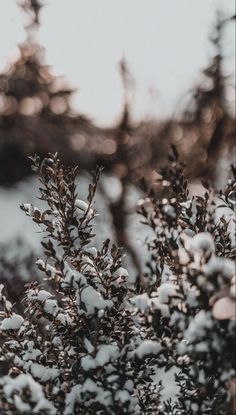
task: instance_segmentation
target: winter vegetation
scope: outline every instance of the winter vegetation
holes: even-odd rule
[[[225,71],[225,31],[236,19],[218,11],[210,39],[213,53],[198,82],[191,91],[189,102],[172,116],[166,118],[133,120],[131,97],[135,83],[125,58],[119,64],[124,96],[123,110],[117,123],[109,128],[98,127],[88,116],[72,110],[71,99],[74,91],[62,77],[56,77],[45,62],[45,51],[37,39],[43,0],[20,0],[19,4],[26,17],[26,39],[19,47],[18,58],[0,72],[0,415],[218,415],[236,415],[236,333],[235,210],[236,206],[235,133],[234,103],[228,99],[231,82]]]
[[[205,182],[205,197],[189,197],[188,184],[183,175],[183,168],[174,147],[167,167],[160,172],[159,184],[163,190],[162,198],[156,197],[155,193],[143,183],[146,195],[137,205],[142,222],[152,231],[146,242],[149,254],[145,268],[133,283],[129,277],[129,271],[123,267],[122,251],[108,240],[98,247],[93,246],[94,232],[93,221],[96,214],[94,200],[101,170],[94,171],[86,200],[80,200],[77,168],[63,167],[56,153],[40,161],[38,156],[32,157],[32,167],[40,182],[39,197],[45,204],[43,211],[30,204],[23,204],[21,208],[41,229],[43,256],[35,261],[42,277],[39,281],[31,281],[26,285],[21,312],[10,302],[1,286],[1,312],[0,316],[1,354],[0,403],[5,413],[32,414],[187,414],[229,414],[235,412],[235,270],[233,261],[235,254],[232,228],[234,219],[233,212],[235,205],[235,182],[230,180],[225,190],[217,196]],[[163,380],[166,374],[171,375],[169,381],[175,389],[175,395],[167,397]],[[232,215],[227,217],[216,215],[216,196],[222,201],[218,208],[228,208]]]

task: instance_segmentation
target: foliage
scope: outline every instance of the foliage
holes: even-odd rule
[[[32,166],[40,181],[40,197],[47,205],[43,212],[30,204],[22,204],[22,209],[43,231],[42,244],[45,258],[37,260],[36,264],[44,276],[44,284],[36,281],[27,284],[23,300],[25,314],[17,314],[1,286],[0,303],[1,362],[5,364],[5,372],[0,379],[0,403],[6,414],[16,411],[20,414],[168,414],[217,414],[234,413],[234,399],[235,369],[233,352],[235,323],[235,287],[232,238],[230,232],[232,221],[224,217],[217,218],[215,213],[218,200],[207,184],[204,196],[189,197],[188,185],[174,146],[168,168],[163,168],[159,182],[163,196],[161,200],[156,198],[155,193],[144,184],[146,196],[138,205],[142,220],[154,234],[146,241],[150,255],[144,274],[132,285],[127,270],[123,268],[120,249],[106,240],[98,250],[91,245],[95,231],[92,222],[96,214],[94,199],[101,169],[95,169],[86,201],[81,200],[76,180],[78,172],[77,168],[63,167],[56,154],[41,161],[37,156],[32,157]],[[163,386],[158,374],[162,370],[167,373],[174,368],[177,392],[175,399],[163,399]],[[232,212],[235,205],[235,188],[232,180],[225,191],[220,194],[220,203]]]

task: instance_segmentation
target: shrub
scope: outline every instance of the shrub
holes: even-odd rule
[[[56,154],[52,155],[40,162],[38,157],[32,158],[32,166],[40,181],[40,198],[48,205],[44,212],[29,204],[25,204],[20,208],[39,225],[43,232],[42,244],[45,258],[37,260],[36,264],[44,276],[44,283],[34,282],[27,283],[23,301],[25,314],[19,315],[6,297],[3,285],[0,293],[1,315],[1,360],[5,371],[0,379],[0,402],[5,413],[39,414],[218,414],[233,413],[235,374],[233,347],[235,322],[235,288],[232,239],[229,233],[231,221],[223,217],[217,220],[215,216],[215,197],[207,186],[204,197],[189,198],[187,183],[183,175],[183,169],[174,150],[168,168],[162,170],[160,184],[163,196],[160,201],[146,185],[146,196],[139,204],[139,211],[145,224],[153,230],[153,237],[146,240],[150,255],[145,272],[132,285],[127,270],[122,267],[122,257],[120,249],[106,241],[97,250],[91,243],[94,235],[93,220],[96,214],[94,200],[100,169],[93,173],[92,183],[89,187],[87,201],[80,200],[76,184],[77,168],[63,168]],[[174,369],[177,392],[174,399],[163,399],[161,373],[168,373]],[[223,205],[232,210],[234,203],[235,188],[231,180],[224,194],[220,194]]]

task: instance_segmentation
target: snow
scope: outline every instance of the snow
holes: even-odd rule
[[[41,302],[39,303],[44,303],[53,296],[52,295],[50,292],[49,292],[45,290],[40,290],[38,291],[34,289],[28,290],[27,297],[29,301],[36,301],[34,300]]]
[[[120,267],[113,273],[112,278],[112,284],[117,287],[121,284],[125,282],[123,281],[128,281],[129,277],[129,273],[128,272],[125,268],[121,267]]]
[[[71,266],[67,263],[65,263],[65,273],[66,275],[61,285],[63,289],[64,288],[72,287],[78,290],[77,298],[78,312],[81,314],[85,313],[88,315],[93,315],[96,310],[102,310],[106,308],[109,308],[113,306],[113,302],[110,300],[103,299],[102,295],[94,288],[88,284],[85,276],[79,272],[71,268]],[[91,266],[86,263],[85,265],[86,271],[88,271],[87,267]],[[92,268],[93,272],[95,270]],[[87,260],[89,261],[89,257]]]
[[[77,215],[78,219],[82,218],[86,211],[87,219],[91,219],[92,218],[94,214],[94,210],[91,208],[89,208],[89,205],[84,201],[76,198],[75,205],[78,211]]]
[[[41,268],[45,269],[47,273],[49,273],[52,277],[56,277],[54,276],[59,272],[56,269],[56,268],[49,264],[44,262],[42,259],[37,259],[36,264],[39,268],[39,269]]]
[[[144,340],[137,348],[135,351],[135,353],[139,359],[145,358],[146,356],[151,355],[157,355],[162,349],[161,345],[156,341],[150,340]]]
[[[115,360],[118,356],[118,350],[116,346],[110,345],[102,345],[99,349],[98,354],[97,352],[96,360],[100,366],[104,366],[108,361]]]
[[[136,296],[130,299],[130,303],[136,307],[139,311],[144,312],[148,310],[150,306],[150,299],[147,293],[145,293]]]
[[[95,310],[104,310],[105,308],[109,308],[113,306],[113,301],[104,299],[100,293],[96,289],[89,285],[85,276],[79,272],[71,268],[70,264],[65,263],[65,277],[61,285],[63,289],[64,288],[72,287],[78,290],[77,298],[78,312],[81,314],[85,313],[88,315],[93,315],[95,312]],[[87,269],[90,265],[86,263],[84,268],[88,271]],[[85,260],[89,262],[89,257]],[[92,270],[94,273],[94,269],[92,266]]]
[[[204,255],[208,256],[213,253],[215,249],[213,237],[207,232],[201,232],[193,236],[185,231],[180,235],[183,242],[185,250],[181,248],[179,250],[179,257],[182,264],[185,264],[189,262],[188,253],[189,252],[194,256],[194,260],[197,266],[200,263],[201,259]]]
[[[236,305],[235,300],[232,299],[228,297],[224,297],[216,301],[213,307],[213,317],[219,320],[231,319],[235,319],[236,317]]]
[[[71,390],[66,396],[65,403],[65,408],[64,415],[69,415],[73,414],[75,405],[78,399],[80,391],[81,391],[81,385],[75,385]]]
[[[43,391],[42,386],[33,379],[31,375],[27,374],[21,374],[14,378],[7,376],[0,379],[0,384],[3,385],[3,391],[5,395],[9,400],[13,399],[17,409],[22,412],[30,414],[34,413],[36,414],[41,411],[48,414],[52,415],[56,415],[56,410],[52,404],[45,398]],[[20,394],[25,388],[29,388],[31,394],[28,398],[29,403],[24,402],[21,398]],[[34,407],[31,406],[31,401],[34,405]]]
[[[110,391],[106,391],[91,379],[87,378],[83,385],[75,385],[67,395],[65,401],[65,410],[63,415],[70,415],[74,413],[74,409],[76,402],[81,402],[86,399],[88,393],[93,395],[93,401],[101,402],[104,406],[108,407],[109,403],[111,405],[112,395]]]
[[[154,383],[158,385],[161,382],[163,389],[161,387],[160,392],[161,401],[166,401],[170,398],[173,402],[177,400],[177,395],[179,391],[179,387],[177,385],[175,380],[175,376],[178,371],[177,367],[174,366],[169,369],[165,372],[165,368],[157,368],[155,374],[153,378]]]
[[[134,386],[134,382],[130,379],[129,379],[125,382],[124,387],[125,389],[131,392],[133,391]]]
[[[129,392],[126,390],[121,390],[117,391],[115,396],[116,400],[117,400],[123,403],[130,401],[131,397]]]
[[[206,276],[209,276],[213,274],[221,274],[230,279],[235,273],[235,266],[234,261],[231,260],[227,258],[225,258],[213,256],[203,267],[203,271]]]
[[[38,293],[37,297],[38,301],[43,302],[47,300],[51,297],[52,297],[52,294],[45,290],[40,290]]]
[[[203,256],[207,257],[214,253],[215,249],[214,241],[212,236],[209,233],[205,232],[201,232],[194,236],[194,237],[190,238],[190,242],[189,251],[193,254],[195,263],[195,265],[199,265]]]
[[[189,287],[188,286],[187,288],[185,284],[185,291],[186,299],[185,301],[189,308],[196,308],[198,304],[198,298],[199,294],[197,290],[193,288]]]
[[[86,251],[85,252],[93,256],[93,258],[96,258],[97,256],[97,249],[94,247],[89,247],[91,248],[86,248]]]
[[[82,200],[78,199],[76,199],[75,204],[76,207],[84,212],[88,209],[88,204]]]
[[[113,305],[113,301],[103,299],[102,295],[94,289],[94,288],[90,286],[86,286],[86,287],[82,289],[80,293],[78,293],[77,298],[77,304],[79,308],[79,313],[83,314],[84,312],[88,315],[93,315],[96,311],[97,310],[102,310],[106,308],[111,308]],[[86,310],[82,309],[84,304]]]
[[[192,201],[190,200],[187,200],[187,201],[179,203],[181,204],[179,205],[186,209],[189,209],[191,207]]]
[[[9,330],[19,330],[21,327],[24,321],[23,317],[18,314],[12,313],[14,314],[10,317],[4,319],[1,324],[0,329],[4,331]]]
[[[153,310],[159,310],[163,317],[169,317],[170,315],[169,305],[168,305],[170,297],[175,297],[179,298],[180,297],[177,291],[179,286],[169,283],[162,283],[157,292],[153,292],[151,298],[148,297],[147,293],[142,294],[134,297],[130,300],[131,305],[138,309],[139,311],[144,312],[148,310],[148,309]]]
[[[54,336],[52,340],[52,344],[56,347],[60,349],[62,348],[62,342],[60,337],[58,336]]]
[[[19,396],[15,395],[14,398],[14,403],[17,409],[24,413],[26,413],[30,411],[31,407],[31,406],[23,401]]]
[[[228,195],[228,197],[227,197],[230,202],[234,205],[236,205],[236,194],[235,190],[232,190]]]
[[[188,264],[190,259],[188,254],[184,248],[179,248],[178,253],[179,260],[180,264],[184,265]]]
[[[45,266],[45,262],[41,259],[37,259],[36,263],[35,261],[36,265],[38,265],[40,267],[44,268]]]
[[[52,381],[53,380],[59,376],[59,370],[55,368],[48,368],[43,365],[41,365],[37,363],[32,363],[30,366],[30,370],[32,375],[36,378],[40,380],[42,382]]]
[[[36,348],[35,350],[35,345],[34,341],[26,341],[26,344],[27,350],[24,351],[22,358],[24,361],[28,361],[31,360],[31,361],[35,360],[41,355],[41,351],[38,349]]]
[[[228,221],[228,230],[231,241],[234,246],[236,241],[235,226],[235,206],[234,209],[229,208],[222,200],[220,197],[216,198],[216,211],[215,209],[216,221],[218,222],[222,216]]]
[[[92,353],[94,351],[94,347],[91,343],[87,338],[84,338],[84,345],[88,353]]]
[[[41,215],[40,210],[31,203],[25,203],[21,205],[22,209],[26,212],[26,214],[33,217],[36,212],[38,212],[40,216]]]
[[[45,290],[39,290],[38,292],[32,289],[27,293],[27,297],[29,301],[35,301],[33,300],[39,301],[43,306],[45,312],[46,310],[46,313],[54,315],[58,312],[59,308],[58,309],[57,301],[51,299],[52,295],[52,294]]]
[[[171,297],[177,297],[179,296],[178,291],[178,286],[171,283],[162,283],[159,289],[158,294],[159,294],[158,297],[160,303],[163,304],[168,304]]]
[[[32,203],[28,204],[26,203],[22,205],[22,206],[27,213],[32,216],[34,212],[34,208]]]
[[[81,272],[87,275],[89,274],[91,278],[91,276],[92,276],[96,277],[97,273],[94,264],[93,260],[87,255],[82,255],[82,260],[84,261],[81,266]]]
[[[65,267],[66,275],[61,285],[64,288],[71,286],[77,290],[77,297],[78,312],[92,316],[98,309],[102,313],[105,308],[113,306],[113,301],[104,298],[94,287],[89,285],[85,275],[75,270],[69,265]],[[220,273],[230,278],[236,270],[233,261],[222,258],[217,258],[214,253],[214,246],[212,237],[207,233],[202,233],[197,235],[186,235],[187,246],[197,260],[206,254],[210,254],[211,258],[202,268],[203,273],[202,279],[215,273]],[[164,316],[170,314],[168,305],[170,298],[179,297],[178,286],[167,281],[162,283],[158,291],[153,293],[153,297],[149,298],[148,294],[139,295],[131,299],[131,303],[140,311],[145,312],[149,309],[159,309]],[[118,347],[111,345],[103,345],[99,347],[96,353],[93,345],[88,339],[84,339],[85,348],[91,355],[81,358],[81,366],[86,371],[105,365],[116,359],[118,355]],[[206,336],[212,325],[211,314],[201,311],[193,319],[184,333],[186,339],[190,342],[198,341],[196,351],[206,351],[207,344],[198,340]],[[89,378],[83,385],[76,385],[66,397],[67,408],[64,413],[69,415],[73,413],[75,402],[83,400],[83,394],[87,392],[94,392],[96,395],[95,399],[101,402],[110,402],[110,393],[106,392]],[[67,324],[71,321],[69,315],[64,314],[59,308],[56,300],[51,299],[52,295],[47,290],[32,290],[28,295],[31,300],[36,299],[42,304],[46,312],[53,315],[63,324]],[[223,297],[215,302],[212,309],[213,315],[216,319],[226,319],[235,317],[235,304],[230,297]],[[32,375],[44,382],[56,379],[59,374],[59,370],[55,368],[47,368],[37,363],[30,362],[30,368]],[[150,355],[158,355],[162,349],[160,344],[156,341],[150,340],[144,340],[133,353],[140,359]],[[9,318],[5,318],[1,324],[1,329],[10,330],[18,330],[18,323],[20,328],[24,320],[21,316],[14,314]],[[34,348],[34,342],[29,342],[22,358],[25,362],[34,361],[41,354],[40,350]],[[27,404],[21,400],[20,396],[16,395],[14,399],[16,407],[25,413],[28,411]],[[129,278],[126,268],[120,267],[113,273],[112,278]],[[131,398],[127,390],[118,390],[115,395],[121,402],[125,402]],[[37,410],[30,407],[30,414],[41,410],[46,412],[47,402],[43,398],[37,404]],[[197,292],[187,292],[187,304],[195,308]],[[37,265],[46,267],[47,271],[54,275],[58,272],[52,265],[46,264],[41,260],[37,260]],[[186,249],[182,249],[180,256],[186,264],[189,259]],[[92,247],[86,250],[94,259],[97,255],[97,249]],[[81,210],[86,210],[87,203],[79,200],[77,208]],[[87,273],[92,271],[93,259],[87,258],[91,265],[86,264]],[[123,387],[131,392],[133,387],[132,381]],[[54,344],[61,345],[60,339],[55,337]],[[73,347],[67,354],[74,355]],[[12,316],[18,316],[22,321],[17,323],[17,318]],[[235,286],[231,286],[231,290],[235,294]],[[26,209],[32,209],[30,203]],[[170,381],[174,389],[174,382]],[[80,290],[78,285],[83,286]],[[86,310],[82,309],[84,304]],[[9,328],[12,324],[14,328]]]
[[[129,277],[129,273],[128,272],[125,268],[121,267],[120,267],[113,273],[113,277],[116,278],[124,277],[127,278]]]
[[[196,403],[192,403],[191,406],[191,410],[192,408],[193,413],[197,413],[199,409],[199,407]]]
[[[56,277],[54,276],[58,273],[57,272],[56,268],[49,264],[46,264],[46,272],[48,272],[51,276],[52,277]]]
[[[33,250],[36,256],[40,256],[42,251],[40,243],[43,235],[39,231],[38,225],[25,215],[19,207],[27,201],[27,204],[37,205],[42,212],[45,208],[45,204],[41,201],[37,199],[38,193],[38,180],[34,177],[31,177],[19,183],[15,187],[4,189],[6,188],[0,188],[0,226],[1,230],[0,237],[0,244],[12,244],[8,254],[12,257],[27,254]],[[139,252],[139,259],[141,263],[145,264],[146,260],[146,248],[143,247],[143,241],[147,234],[152,233],[140,223],[140,218],[136,213],[136,204],[141,195],[134,186],[130,186],[127,203],[127,209],[130,213],[127,218],[127,230],[130,237],[130,241],[136,252]],[[109,208],[110,201],[105,199],[102,191],[98,188],[96,195],[96,204],[98,207],[99,215],[95,218],[94,223],[96,227],[96,236],[93,242],[94,247],[98,247],[107,238],[114,240],[115,235],[113,227],[112,217]],[[81,198],[86,198],[88,186],[91,180],[89,176],[85,175],[80,175],[78,188],[81,196],[78,200],[78,205],[77,209],[79,215],[83,216],[84,211],[79,209],[79,206],[84,208],[88,205]],[[130,266],[130,279],[134,280],[136,276],[136,271],[132,272],[133,265],[128,254],[124,259],[125,266]],[[18,239],[22,240],[24,245],[19,250],[19,246],[13,246],[13,243]],[[102,174],[100,182],[102,188],[104,179],[106,181],[106,176]],[[112,194],[114,189],[110,189]],[[39,264],[43,265],[40,261]]]
[[[47,300],[46,300],[44,304],[44,308],[45,312],[49,314],[54,315],[58,312],[58,308],[57,301],[55,300],[49,299]]]
[[[77,288],[80,286],[85,285],[87,284],[87,280],[85,276],[79,272],[71,268],[71,266],[66,262],[65,261],[64,266],[65,277],[63,280],[61,284],[62,289],[63,288],[67,288],[71,287],[79,289]]]
[[[68,314],[67,314],[60,312],[56,315],[56,320],[61,321],[59,322],[63,325],[70,325],[72,321]]]
[[[81,364],[82,368],[86,371],[97,368],[97,367],[101,367],[114,360],[118,357],[119,353],[118,352],[117,346],[109,345],[101,345],[94,359],[92,356],[86,356],[81,359]]]
[[[193,342],[200,339],[205,337],[210,329],[211,329],[214,323],[213,323],[210,312],[205,312],[204,310],[200,310],[195,316],[190,322],[190,323],[187,329],[184,333],[186,340],[190,342]]]

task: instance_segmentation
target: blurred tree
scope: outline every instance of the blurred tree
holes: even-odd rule
[[[63,77],[56,77],[52,75],[48,66],[44,64],[44,50],[36,41],[36,35],[39,24],[39,14],[42,4],[36,0],[27,0],[20,3],[24,11],[31,19],[25,27],[27,35],[25,42],[19,46],[20,56],[18,60],[7,68],[0,76],[0,184],[7,184],[19,180],[30,171],[27,156],[35,152],[42,155],[50,151],[58,151],[62,153],[67,161],[71,158],[69,140],[77,131],[91,129],[91,124],[87,118],[81,115],[74,115],[70,105],[70,98],[74,90],[68,87]]]
[[[81,169],[90,171],[97,165],[103,165],[105,173],[109,172],[118,178],[122,190],[117,201],[109,199],[109,195],[102,189],[111,211],[118,244],[127,248],[137,269],[139,268],[139,263],[131,246],[127,229],[128,216],[127,199],[131,184],[138,185],[143,176],[151,184],[157,180],[156,170],[165,163],[171,144],[175,145],[182,159],[186,164],[185,174],[190,178],[206,178],[216,181],[220,160],[230,160],[235,132],[235,121],[228,111],[225,88],[227,80],[224,76],[223,65],[224,56],[222,42],[225,27],[232,19],[225,19],[219,14],[211,40],[216,50],[215,56],[204,71],[205,82],[192,91],[191,103],[178,119],[175,115],[164,121],[156,120],[143,120],[136,125],[131,117],[132,94],[135,84],[124,59],[119,63],[124,92],[124,106],[119,122],[110,129],[99,128],[86,117],[73,111],[70,105],[70,98],[74,91],[65,81],[63,77],[56,77],[51,73],[50,68],[44,61],[44,49],[37,43],[37,33],[40,23],[40,12],[44,2],[37,0],[23,0],[19,3],[27,18],[25,28],[27,36],[25,42],[19,46],[20,57],[0,75],[0,185],[10,185],[30,173],[28,156],[36,153],[43,158],[48,152],[58,152],[64,164],[78,164]],[[161,192],[160,184],[155,185],[156,191]]]
[[[235,132],[235,122],[227,107],[225,87],[227,84],[223,69],[223,60],[224,56],[222,42],[225,27],[232,19],[223,18],[219,12],[211,41],[216,49],[216,53],[203,73],[206,80],[192,92],[192,99],[186,110],[179,118],[173,117],[163,122],[158,119],[153,121],[144,120],[138,124],[134,123],[131,116],[131,99],[134,83],[124,58],[119,66],[124,90],[124,106],[119,124],[109,129],[102,129],[95,126],[87,117],[73,112],[70,105],[70,98],[74,91],[68,86],[63,78],[53,76],[49,68],[44,62],[44,49],[37,43],[37,33],[40,23],[40,11],[43,5],[41,0],[21,0],[20,5],[28,18],[25,27],[27,36],[25,42],[19,46],[20,58],[0,75],[0,184],[8,184],[20,179],[29,173],[27,156],[36,152],[43,157],[49,152],[59,151],[65,163],[76,164],[87,170],[91,170],[98,163],[120,178],[123,184],[127,182],[137,183],[143,175],[151,181],[155,180],[155,171],[159,165],[165,162],[171,143],[175,145],[186,164],[186,174],[190,177],[207,177],[214,181],[221,156],[225,159],[229,158]]]
[[[227,78],[224,74],[223,64],[224,58],[224,51],[223,44],[225,26],[228,25],[232,18],[225,18],[218,11],[216,24],[212,35],[210,39],[216,51],[215,55],[208,66],[203,72],[206,79],[205,85],[197,87],[193,95],[194,105],[194,112],[187,111],[185,115],[198,125],[200,126],[200,131],[206,158],[205,163],[202,163],[201,173],[213,181],[217,178],[217,161],[222,157],[228,159],[234,143],[235,131],[235,121],[229,113],[226,95]],[[198,140],[193,147],[195,157],[197,154]]]

